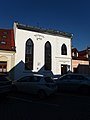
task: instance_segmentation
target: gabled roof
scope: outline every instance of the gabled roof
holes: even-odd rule
[[[72,59],[77,60],[88,60],[87,53],[88,55],[87,50],[88,49],[80,51],[78,51],[75,47],[74,49],[73,47],[72,52],[76,53],[75,52],[79,53],[78,54],[77,56],[72,56]]]
[[[80,56],[85,55],[87,54],[87,50],[82,50],[84,51],[79,51],[79,54]]]
[[[13,29],[0,29],[0,50],[6,50],[11,51],[15,51],[15,44],[14,37],[14,33]]]
[[[31,31],[38,32],[46,34],[54,35],[61,36],[65,37],[72,38],[73,35],[70,33],[56,30],[48,29],[46,29],[35,27],[22,24],[16,23],[17,28],[20,29]]]
[[[79,51],[75,48],[72,48],[72,52],[77,52]]]

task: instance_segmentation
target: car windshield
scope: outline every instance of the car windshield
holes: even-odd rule
[[[39,82],[41,78],[40,76],[27,76],[25,77],[24,77],[18,80],[17,82]]]
[[[51,77],[45,77],[45,81],[48,83],[53,83],[54,82]]]
[[[61,80],[90,80],[90,78],[86,76],[78,74],[66,74],[68,75],[64,75],[59,78]]]

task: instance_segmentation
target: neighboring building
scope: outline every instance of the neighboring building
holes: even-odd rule
[[[14,33],[13,29],[0,29],[0,73],[5,73],[5,74],[9,73],[10,70],[14,67],[15,63],[15,48],[14,37]]]
[[[72,49],[72,72],[79,73],[81,73],[89,75],[90,73],[90,59],[89,55],[90,57],[89,51],[90,53],[90,47],[87,47],[87,49],[82,51],[79,51],[75,48]]]
[[[10,71],[14,71],[14,79],[17,79],[21,77],[21,76],[28,75],[32,73],[34,73],[38,72],[45,75],[49,75],[54,74],[54,75],[59,74],[61,74],[59,75],[66,73],[69,69],[71,72],[72,66],[71,48],[71,44],[72,34],[70,33],[65,32],[50,30],[42,29],[35,27],[33,27],[25,25],[20,24],[15,22],[14,25],[14,36],[16,49],[15,58],[15,65],[13,69]]]

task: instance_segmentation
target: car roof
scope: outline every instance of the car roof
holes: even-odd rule
[[[31,77],[34,76],[32,77],[36,76],[35,77],[48,78],[52,78],[49,76],[45,76],[41,74],[31,74],[29,75],[23,76],[18,79],[17,80],[27,77]]]
[[[33,74],[29,76],[37,76],[44,77],[44,75],[38,74]]]
[[[39,74],[29,74],[31,75],[27,75],[20,77],[20,79],[26,77],[30,77],[35,76],[38,77],[36,76],[41,77],[45,77],[43,75]]]
[[[79,75],[83,76],[89,79],[90,79],[90,77],[86,76],[88,75],[77,73],[69,73],[65,74],[59,77],[60,78],[61,78],[67,75],[77,75],[75,76]]]

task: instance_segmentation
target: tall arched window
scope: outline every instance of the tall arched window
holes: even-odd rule
[[[45,47],[45,70],[51,70],[51,46],[50,42],[46,42]]]
[[[25,51],[25,69],[28,70],[33,70],[33,45],[34,47],[33,42],[31,39],[29,39],[26,41],[26,45],[25,48],[26,46]]]
[[[65,44],[63,44],[61,48],[61,55],[67,55],[67,48]]]

